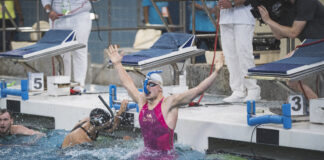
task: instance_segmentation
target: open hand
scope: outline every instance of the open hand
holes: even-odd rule
[[[100,131],[104,130],[108,127],[111,128],[108,126],[112,126],[112,125],[111,121],[109,121],[100,126],[95,126],[94,129],[98,131]]]
[[[123,100],[120,106],[120,108],[117,114],[117,116],[121,116],[127,109],[127,106],[129,102],[127,101],[129,100]]]
[[[258,9],[260,13],[262,20],[266,23],[268,23],[271,19],[267,10],[264,6],[260,5],[262,6],[258,6]]]
[[[220,9],[225,9],[232,8],[232,5],[230,1],[228,0],[219,0],[218,5]]]
[[[49,18],[53,21],[54,21],[60,17],[60,15],[56,13],[56,12],[52,10],[48,15]]]
[[[104,50],[105,54],[107,54],[113,64],[115,64],[120,63],[123,57],[123,51],[120,55],[118,52],[118,48],[117,45],[111,45],[108,47],[109,48]]]

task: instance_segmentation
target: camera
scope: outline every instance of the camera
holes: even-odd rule
[[[251,4],[252,8],[251,11],[252,15],[262,23],[263,23],[260,13],[257,7],[262,5],[266,8],[269,13],[270,18],[275,21],[278,22],[281,15],[283,9],[288,7],[287,6],[290,4],[289,0],[246,0],[243,4],[247,6],[247,5]]]

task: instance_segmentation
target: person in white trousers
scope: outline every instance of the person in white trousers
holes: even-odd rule
[[[64,74],[71,77],[72,68],[73,66],[73,73],[74,81],[80,84],[80,86],[74,87],[74,91],[79,92],[84,92],[85,81],[86,77],[88,61],[87,55],[88,51],[88,39],[91,31],[92,23],[90,16],[91,5],[89,0],[42,0],[42,3],[49,17],[50,25],[52,29],[70,29],[75,30],[76,36],[77,41],[86,45],[86,47],[69,53],[62,55],[64,63]]]
[[[243,4],[245,0],[219,0],[220,14],[220,24],[222,47],[225,58],[225,61],[229,71],[230,77],[230,86],[232,90],[232,95],[222,100],[228,102],[245,102],[249,100],[260,100],[260,87],[256,84],[256,80],[250,79],[245,79],[244,76],[247,75],[248,69],[255,66],[254,62],[253,49],[252,43],[253,39],[255,20],[253,16],[250,11],[251,6],[244,6]]]

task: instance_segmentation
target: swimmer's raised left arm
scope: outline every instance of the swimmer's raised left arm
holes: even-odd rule
[[[222,55],[221,54],[220,59],[216,60],[215,69],[213,73],[199,84],[199,85],[189,90],[179,94],[175,94],[168,97],[167,97],[165,101],[169,103],[169,104],[165,106],[170,106],[170,110],[171,109],[175,107],[179,107],[179,106],[188,104],[194,100],[194,98],[195,98],[207,90],[212,84],[216,78],[219,70],[221,69],[224,64],[224,56]]]

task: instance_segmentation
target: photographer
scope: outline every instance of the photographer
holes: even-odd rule
[[[244,78],[248,71],[248,68],[251,68],[255,66],[254,61],[252,41],[253,40],[255,20],[253,16],[250,11],[252,7],[249,5],[242,5],[246,0],[220,0],[218,4],[220,9],[220,26],[222,46],[223,51],[230,76],[230,86],[232,91],[232,95],[222,100],[225,102],[241,102],[249,100],[253,100],[257,101],[261,99],[260,94],[260,87],[256,84],[256,80],[252,79],[246,79]]]
[[[305,39],[319,39],[324,38],[324,8],[322,4],[317,0],[287,0],[290,4],[287,9],[288,15],[281,19],[277,22],[271,19],[267,10],[264,6],[258,6],[259,11],[263,21],[269,25],[276,38],[278,39],[286,37],[293,38],[298,38],[302,41]]]
[[[285,9],[285,16],[281,16],[280,20],[277,22],[270,18],[268,10],[262,5],[258,6],[259,11],[262,19],[265,23],[269,25],[275,37],[279,39],[287,37],[292,38],[296,38],[296,37],[302,41],[305,39],[324,39],[324,7],[322,3],[317,0],[285,0],[289,5]],[[318,98],[318,95],[313,92],[308,86],[301,83],[295,82],[289,82],[288,85],[296,90],[303,91],[307,99],[311,99]],[[294,51],[292,53],[288,54],[288,57],[292,55]],[[323,78],[323,72],[319,75]]]

